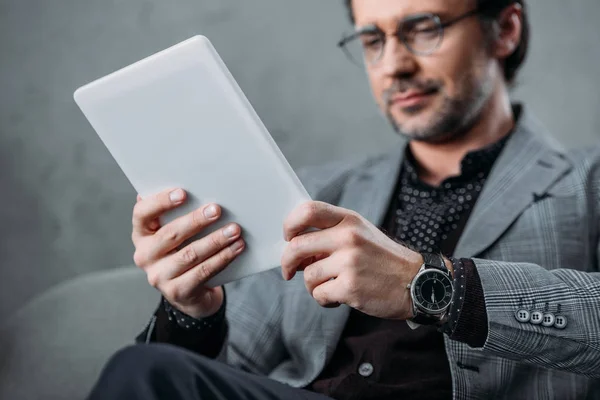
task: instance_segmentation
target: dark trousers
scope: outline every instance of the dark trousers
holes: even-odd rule
[[[165,399],[170,400],[268,400],[332,400],[325,396],[304,390],[294,388],[267,378],[237,370],[217,361],[211,360],[177,347],[159,344],[131,346],[120,351],[107,363],[88,400],[134,400],[138,399],[149,400]]]

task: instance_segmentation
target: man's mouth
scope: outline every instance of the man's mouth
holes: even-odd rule
[[[430,97],[437,92],[437,89],[432,88],[427,90],[409,90],[395,94],[390,97],[389,106],[398,106],[402,108],[405,108],[418,106],[429,100]]]

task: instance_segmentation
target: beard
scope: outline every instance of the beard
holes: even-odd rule
[[[483,110],[493,91],[494,83],[489,70],[483,66],[475,65],[473,70],[462,75],[458,81],[456,96],[450,96],[444,92],[442,81],[428,80],[424,81],[413,78],[406,78],[395,81],[391,87],[385,90],[383,97],[386,108],[386,115],[395,131],[409,140],[413,140],[431,143],[439,143],[446,142],[459,137],[469,131],[478,121],[482,114]],[[398,122],[391,113],[391,97],[395,94],[404,92],[410,89],[414,89],[424,93],[434,93],[441,97],[441,104],[430,119],[424,125],[412,128],[405,124]],[[421,106],[403,108],[402,113],[414,117],[424,110]]]

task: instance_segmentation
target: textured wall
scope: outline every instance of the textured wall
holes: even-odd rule
[[[0,320],[14,307],[49,286],[77,274],[131,263],[130,215],[135,193],[72,101],[72,93],[76,87],[200,32],[210,37],[293,166],[297,166],[378,151],[396,140],[372,103],[362,72],[353,68],[335,48],[335,42],[348,27],[339,0],[170,0],[0,0],[0,194]],[[533,40],[531,57],[517,91],[561,141],[570,147],[595,143],[600,137],[599,96],[597,71],[600,64],[600,1],[582,0],[568,3],[558,0],[532,0]]]

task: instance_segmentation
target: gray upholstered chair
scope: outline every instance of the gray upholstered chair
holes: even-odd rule
[[[91,388],[108,358],[119,349],[134,342],[134,337],[143,329],[159,300],[159,294],[149,286],[142,272],[133,267],[128,267],[81,276],[61,284],[40,295],[20,309],[0,327],[0,399],[20,400],[55,399],[63,400],[83,399]]]

